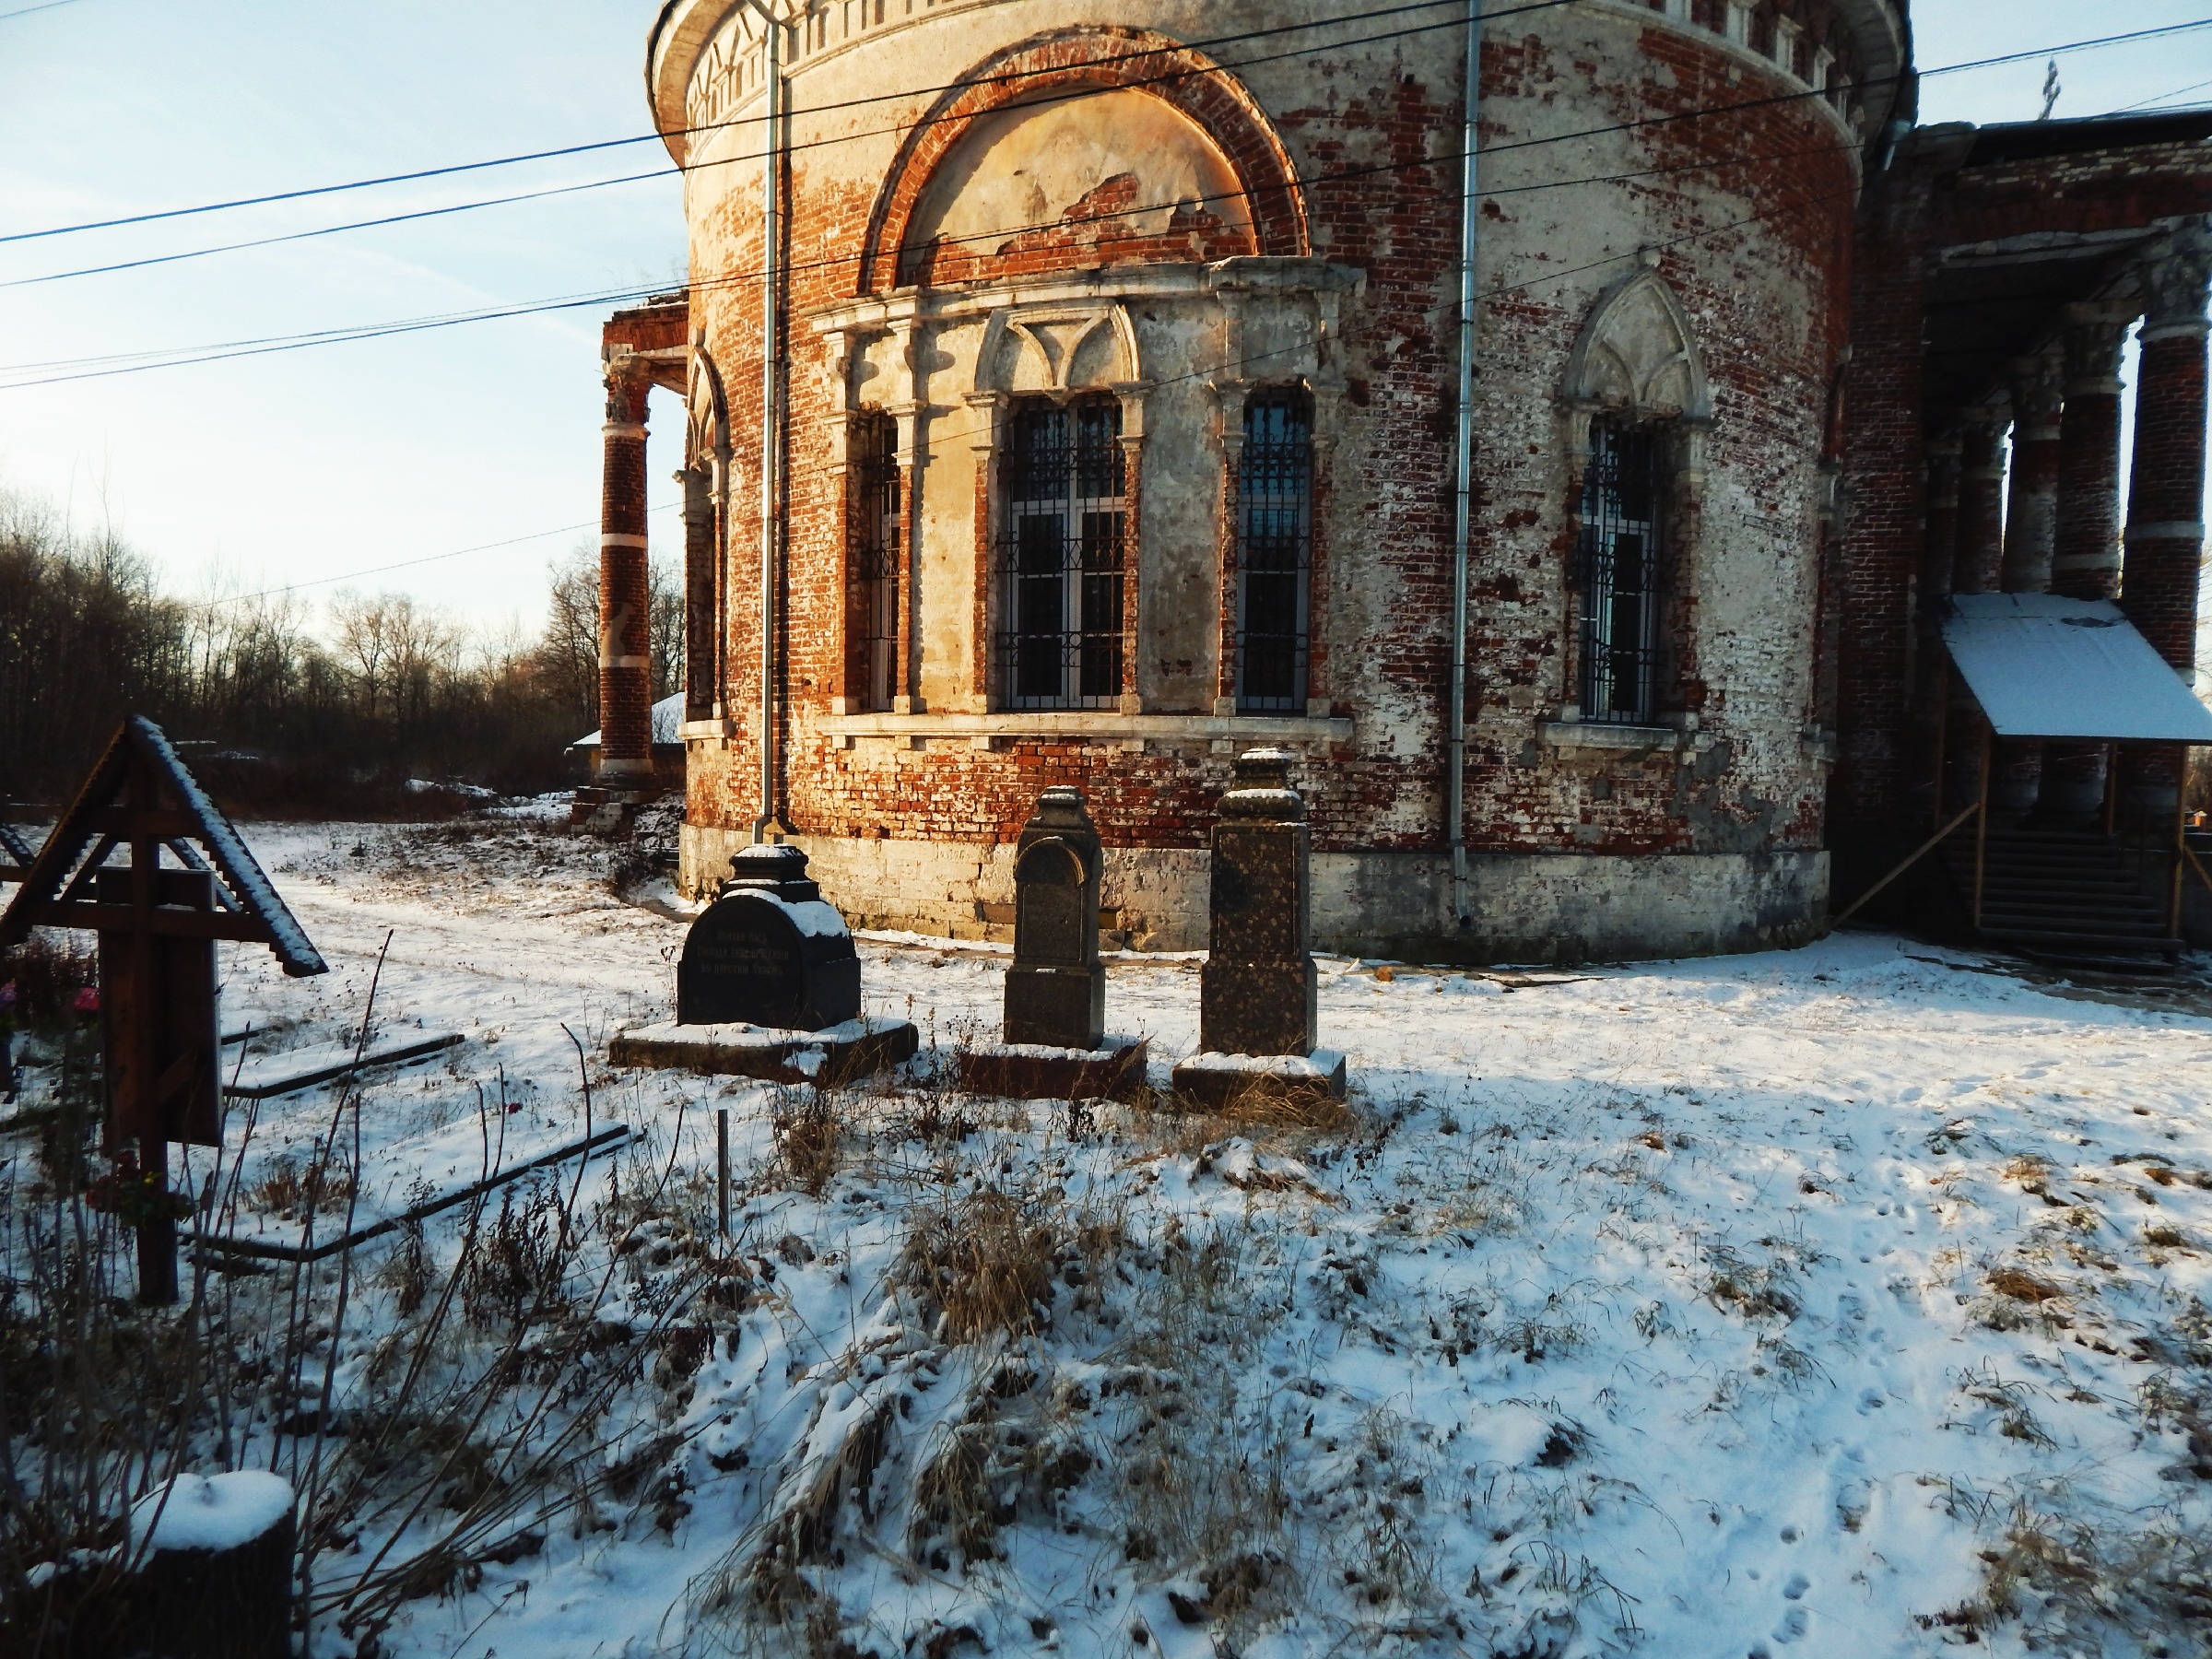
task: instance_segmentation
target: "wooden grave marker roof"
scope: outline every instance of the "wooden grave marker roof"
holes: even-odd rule
[[[19,943],[34,925],[131,931],[143,920],[131,904],[100,904],[94,896],[99,868],[117,845],[149,842],[168,849],[186,868],[209,871],[218,908],[206,912],[156,905],[143,922],[154,934],[266,944],[288,976],[304,977],[327,971],[324,962],[229,820],[191,774],[160,728],[140,715],[126,718],[58,824],[33,858],[0,921],[0,949]]]

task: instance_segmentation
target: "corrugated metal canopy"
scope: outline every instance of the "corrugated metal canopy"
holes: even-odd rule
[[[1998,736],[2212,744],[2212,712],[2112,603],[2039,594],[1985,594],[1952,597],[1940,626],[1945,645]]]

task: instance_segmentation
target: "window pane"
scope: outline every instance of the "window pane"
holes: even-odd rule
[[[1238,583],[1236,689],[1241,712],[1302,711],[1306,700],[1312,500],[1312,405],[1303,391],[1269,391],[1249,397],[1244,411],[1244,441],[1239,461],[1237,539]]]
[[[1589,464],[1584,482],[1578,574],[1582,591],[1580,704],[1586,719],[1641,724],[1656,718],[1659,593],[1657,505],[1663,495],[1657,461],[1659,443],[1655,429],[1601,419],[1593,423]]]
[[[1000,582],[996,640],[1001,694],[1011,706],[1031,708],[1110,706],[1119,698],[1122,672],[1121,624],[1124,523],[1121,496],[1124,470],[1118,401],[1089,399],[1061,408],[1041,400],[1026,400],[1012,412],[1001,470],[1002,522],[997,558]]]

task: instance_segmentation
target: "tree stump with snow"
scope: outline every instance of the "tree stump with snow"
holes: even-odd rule
[[[264,1471],[240,1471],[206,1477],[184,1475],[135,1506],[130,1542],[139,1566],[126,1591],[135,1652],[171,1659],[289,1659],[296,1527],[292,1488],[281,1477]]]

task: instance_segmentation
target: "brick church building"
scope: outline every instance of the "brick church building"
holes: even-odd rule
[[[686,182],[689,286],[606,323],[602,784],[647,786],[644,494],[650,390],[681,398],[688,632],[684,882],[704,888],[755,838],[799,841],[828,894],[861,924],[1005,936],[1014,838],[1044,786],[1078,786],[1107,843],[1104,924],[1137,948],[1203,946],[1213,805],[1241,749],[1282,747],[1312,814],[1316,941],[1369,955],[1518,959],[1732,950],[1800,941],[1977,789],[1995,791],[1980,830],[2171,811],[2174,749],[2028,740],[1947,668],[1946,618],[1981,594],[2109,600],[2175,670],[2190,665],[2201,528],[2211,120],[2163,117],[1918,128],[1903,0],[1567,0],[1485,20],[1472,97],[1468,15],[1456,6],[1350,12],[1304,0],[668,0],[649,40],[646,91]],[[2127,524],[2117,522],[2121,343],[2139,318],[2143,348]],[[1468,218],[1465,134],[1479,134]]]

